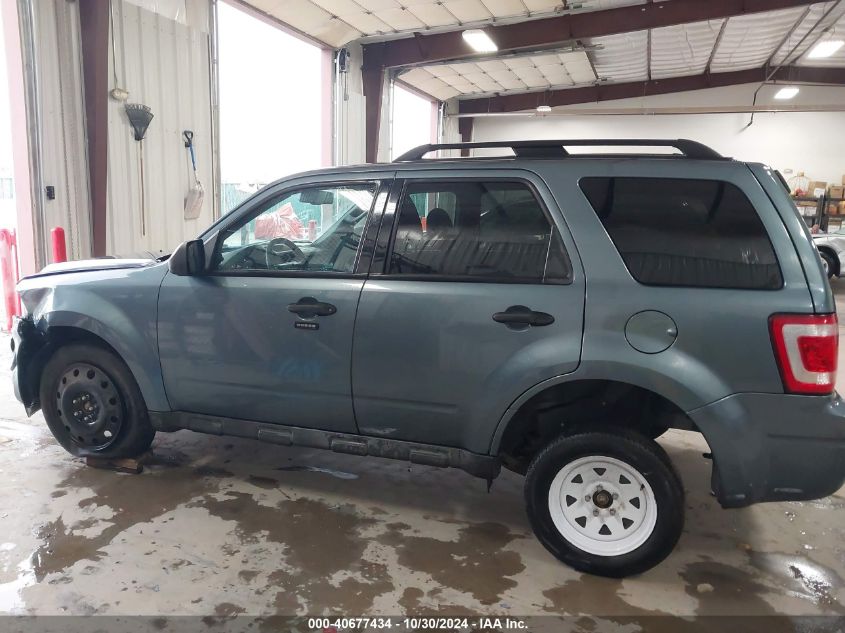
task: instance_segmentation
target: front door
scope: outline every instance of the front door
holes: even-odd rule
[[[168,399],[173,410],[280,424],[350,432],[357,430],[352,409],[350,378],[353,326],[365,275],[358,270],[363,235],[376,220],[387,194],[378,195],[379,187],[389,187],[389,180],[372,179],[271,188],[222,226],[217,237],[206,242],[214,245],[207,274],[199,276],[166,275],[160,291],[158,335],[162,369]]]
[[[374,267],[362,293],[355,329],[353,390],[360,433],[464,448],[485,453],[496,424],[511,402],[526,390],[548,378],[576,370],[580,359],[585,285],[577,255],[560,212],[542,180],[526,172],[433,171],[409,173],[404,183],[398,181],[382,223]]]

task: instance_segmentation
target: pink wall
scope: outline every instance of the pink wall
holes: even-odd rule
[[[17,209],[17,235],[21,276],[36,272],[33,223],[34,208],[32,199],[29,166],[29,151],[21,44],[18,22],[17,4],[15,0],[0,0],[8,75],[12,138],[16,205]]]

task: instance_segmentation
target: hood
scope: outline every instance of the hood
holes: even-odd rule
[[[141,268],[155,264],[157,260],[151,259],[132,259],[100,258],[96,259],[81,260],[50,264],[46,266],[36,274],[28,276],[25,279],[58,274],[79,272],[100,271],[118,269],[122,269]]]

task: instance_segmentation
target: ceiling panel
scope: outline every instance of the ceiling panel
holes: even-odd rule
[[[499,16],[523,16],[528,14],[529,12],[522,0],[482,0],[485,5],[492,15]]]
[[[406,8],[396,8],[394,9],[385,9],[378,12],[378,17],[384,22],[391,26],[393,31],[419,30],[427,27],[412,11]]]
[[[453,26],[455,23],[455,17],[441,4],[433,4],[424,3],[420,4],[412,4],[407,8],[415,14],[418,19],[429,27],[440,27]]]
[[[715,20],[662,28],[652,30],[651,55],[651,77],[657,79],[703,73],[724,20]]]
[[[250,4],[296,29],[318,40],[333,46],[340,46],[352,40],[362,37],[364,33],[316,4],[310,0],[285,0],[281,2],[277,0],[251,0]]]
[[[431,77],[439,78],[462,96],[477,96],[481,94],[494,94],[570,87],[574,85],[589,85],[596,81],[586,52],[567,50],[561,51],[551,51],[540,54],[529,54],[477,61],[425,66],[401,75],[401,79],[419,89],[424,90],[421,82]]]
[[[759,67],[763,66],[803,13],[806,8],[795,8],[786,10],[736,17],[729,19],[711,66],[713,72],[735,71]]]
[[[358,13],[358,14],[347,16],[345,22],[359,31],[363,33],[379,33],[383,34],[391,32],[392,28],[373,14]]]
[[[597,47],[591,54],[599,79],[617,82],[636,81],[647,79],[647,31],[639,31],[625,34],[596,38],[592,38],[589,43]]]
[[[459,23],[488,21],[494,16],[480,0],[444,0],[443,5],[456,19],[456,27]]]

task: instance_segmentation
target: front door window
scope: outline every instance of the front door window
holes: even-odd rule
[[[234,272],[265,271],[294,272],[299,271],[353,273],[364,228],[372,209],[376,191],[376,182],[334,186],[314,187],[288,192],[268,201],[242,221],[228,228],[221,234],[212,264],[212,270],[219,272]]]

